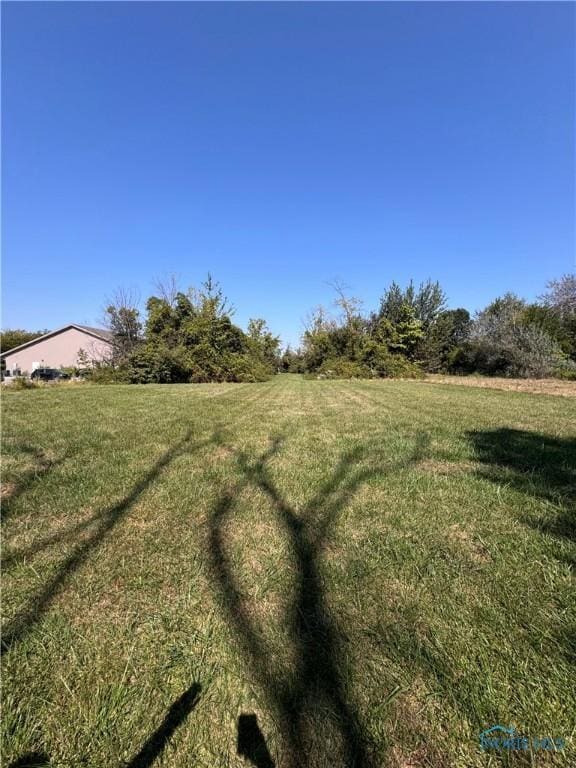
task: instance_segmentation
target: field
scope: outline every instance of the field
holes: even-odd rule
[[[555,379],[515,379],[474,375],[466,376],[460,376],[433,374],[428,374],[425,381],[436,383],[445,383],[476,387],[499,389],[510,391],[528,392],[535,394],[550,394],[568,397],[576,397],[576,381],[571,381]]]
[[[223,768],[230,766],[420,768],[520,765],[576,765],[575,722],[576,403],[572,398],[433,383],[389,381],[315,381],[283,375],[261,385],[67,386],[3,394],[3,764],[141,768],[152,766]],[[530,749],[514,752],[479,749],[479,734],[497,723],[530,738]],[[565,739],[561,752],[534,747],[532,739]]]

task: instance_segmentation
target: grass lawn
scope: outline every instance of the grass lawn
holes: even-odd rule
[[[99,768],[270,766],[409,768],[429,766],[576,765],[575,587],[576,400],[554,396],[406,381],[318,381],[283,375],[262,385],[64,386],[3,394],[3,615],[3,765],[32,765],[21,757],[35,754],[39,765]],[[478,734],[496,724],[517,728],[520,735],[566,739],[564,751],[481,752]]]

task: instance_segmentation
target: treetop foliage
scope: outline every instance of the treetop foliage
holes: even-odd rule
[[[33,340],[49,332],[48,330],[38,331],[32,332],[21,329],[5,329],[0,332],[0,352],[7,352],[23,344]]]
[[[142,328],[137,307],[110,305],[107,309],[110,329],[119,342],[115,347],[121,355],[114,360],[120,378],[136,383],[235,381],[262,381],[277,371],[279,363],[279,339],[270,333],[263,319],[251,319],[247,333],[231,321],[233,309],[218,283],[210,276],[198,289],[177,290],[172,282],[169,290],[159,289],[160,296],[150,296],[146,303],[146,318]]]

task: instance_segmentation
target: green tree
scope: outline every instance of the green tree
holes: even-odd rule
[[[0,350],[3,352],[7,352],[19,346],[35,339],[49,332],[48,330],[40,331],[28,331],[21,329],[5,329],[0,332]]]
[[[106,307],[107,325],[112,334],[113,360],[113,364],[120,364],[125,361],[128,357],[136,348],[142,339],[142,327],[139,316],[139,311],[134,307],[124,306],[117,304],[110,304]]]
[[[304,373],[305,368],[302,350],[292,350],[291,346],[288,343],[280,358],[280,368],[283,373]]]
[[[280,364],[279,347],[280,349],[280,341],[279,337],[273,335],[268,328],[265,320],[258,318],[249,320],[247,332],[249,345],[254,354],[261,359],[264,364],[268,366],[271,370],[276,370]]]
[[[426,370],[430,372],[448,371],[457,349],[461,348],[467,339],[471,328],[471,320],[469,312],[465,309],[460,308],[453,310],[443,310],[430,325],[418,346],[416,356]]]
[[[386,289],[380,301],[380,308],[372,319],[374,323],[383,318],[395,324],[401,321],[404,315],[406,306],[412,309],[415,317],[425,329],[433,322],[444,309],[446,304],[446,296],[438,281],[427,280],[421,283],[417,290],[411,280],[404,291],[395,281]]]
[[[415,309],[409,303],[404,303],[394,314],[394,322],[385,316],[379,319],[373,331],[372,335],[375,341],[386,346],[393,353],[401,354],[410,359],[414,359],[416,350],[424,335],[423,325],[416,317]]]

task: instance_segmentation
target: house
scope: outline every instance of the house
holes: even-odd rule
[[[85,367],[90,363],[110,359],[112,351],[112,335],[109,331],[75,324],[70,324],[0,354],[0,358],[7,375],[29,374],[37,368]]]

